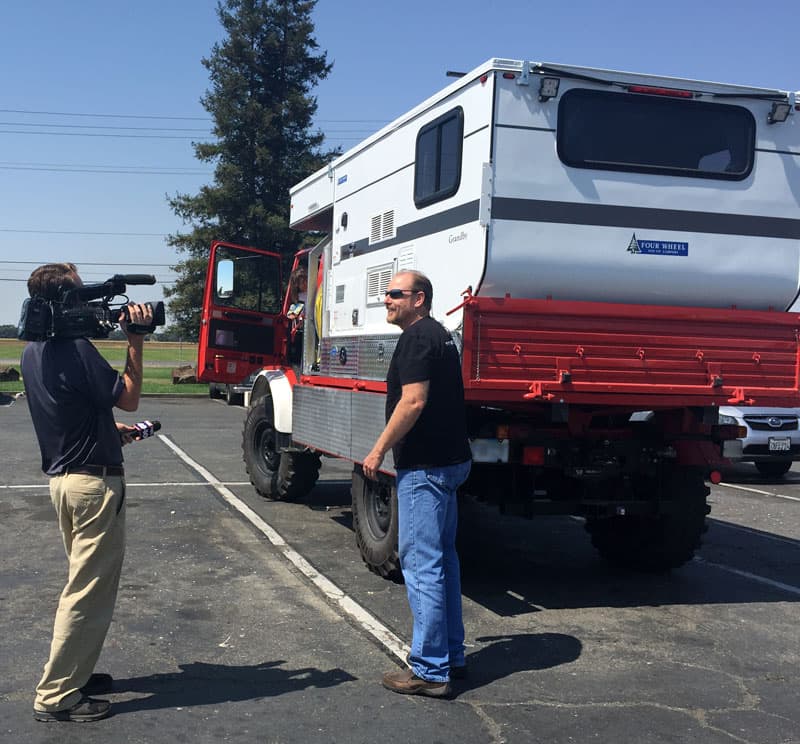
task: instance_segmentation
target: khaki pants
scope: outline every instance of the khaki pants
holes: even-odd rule
[[[80,688],[88,682],[101,651],[113,615],[125,547],[125,482],[122,476],[99,477],[77,474],[51,477],[49,494],[56,510],[69,565],[69,577],[60,597],[55,619],[50,655],[42,678],[37,687],[34,707],[39,710],[54,711],[70,708],[81,699]]]

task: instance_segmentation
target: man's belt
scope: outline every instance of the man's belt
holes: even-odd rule
[[[99,477],[114,476],[124,476],[124,469],[122,465],[106,465],[108,466],[85,464],[77,466],[70,466],[66,468],[63,474],[79,474]]]

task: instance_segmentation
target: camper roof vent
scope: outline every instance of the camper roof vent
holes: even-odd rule
[[[396,235],[394,215],[394,210],[390,210],[385,212],[375,215],[370,218],[370,235],[369,244],[373,244],[386,239],[394,238]]]

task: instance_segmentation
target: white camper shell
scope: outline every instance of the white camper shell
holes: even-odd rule
[[[294,228],[330,233],[324,337],[386,334],[383,292],[391,274],[402,268],[420,268],[431,278],[435,290],[433,315],[455,330],[460,316],[445,313],[460,303],[465,290],[485,296],[705,307],[787,310],[797,298],[800,284],[800,129],[796,94],[783,91],[526,61],[490,59],[297,185],[291,192],[291,223]]]

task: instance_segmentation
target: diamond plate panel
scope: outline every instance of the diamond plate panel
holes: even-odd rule
[[[385,394],[353,392],[352,397],[352,418],[353,422],[352,437],[352,455],[354,461],[361,462],[368,453],[383,430],[385,423],[385,412],[386,398]],[[383,468],[394,473],[394,465],[391,450],[384,460]]]
[[[293,422],[292,438],[296,442],[330,454],[360,463],[371,449],[383,429],[385,421],[385,394],[379,394],[297,385],[294,389]],[[393,458],[390,451],[384,461],[384,469],[394,474]]]
[[[326,338],[321,341],[320,370],[321,375],[385,381],[391,358],[397,343],[398,336],[393,334],[374,336],[357,336]]]
[[[321,451],[350,459],[351,455],[351,391],[296,385],[293,389],[293,426],[292,437],[295,441]]]
[[[378,380],[385,381],[388,370],[389,363],[394,352],[399,336],[395,335],[386,335],[384,336],[373,336],[361,337],[360,344],[358,375],[360,379]]]

